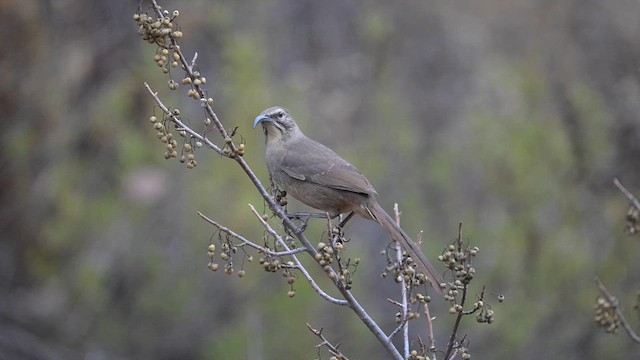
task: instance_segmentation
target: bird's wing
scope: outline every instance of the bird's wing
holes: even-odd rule
[[[289,144],[289,148],[282,160],[281,165],[282,170],[293,178],[304,181],[312,182],[332,188],[342,190],[365,194],[374,194],[375,190],[366,178],[358,169],[343,159],[330,149],[323,145],[307,138],[302,141],[295,141]]]

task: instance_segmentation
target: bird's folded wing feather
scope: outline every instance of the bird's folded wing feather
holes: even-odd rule
[[[331,188],[365,194],[372,194],[376,191],[366,178],[358,169],[340,157],[330,149],[323,145],[308,138],[301,142],[296,141],[290,144],[288,150],[281,163],[282,170],[292,177],[299,180],[311,182],[326,186]]]

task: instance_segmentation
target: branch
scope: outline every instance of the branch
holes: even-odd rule
[[[456,335],[462,318],[464,315],[461,310],[457,315],[452,332],[450,336],[446,351],[443,359],[448,359],[450,354],[453,349],[455,342]],[[464,283],[463,287],[463,291],[461,300],[460,304],[463,308],[465,303],[466,298],[468,285]],[[460,223],[459,228],[457,241],[459,245],[461,241],[461,233],[462,223]]]
[[[407,285],[403,278],[403,280],[400,283],[402,303],[401,304],[401,310],[402,324],[400,325],[403,331],[403,339],[404,357],[408,358],[410,349],[409,344],[409,336],[408,317],[407,312],[408,308],[407,295]],[[395,245],[397,266],[401,269],[402,263],[402,248],[398,242],[394,241]],[[398,203],[394,203],[394,209],[395,219],[398,226],[400,226],[400,213]]]
[[[315,335],[319,337],[322,341],[322,342],[315,347],[319,348],[323,346],[326,346],[329,352],[333,355],[338,357],[339,359],[343,360],[347,360],[349,359],[338,350],[339,344],[335,346],[330,343],[322,334],[323,328],[319,330],[313,329],[309,323],[307,323],[307,326],[310,331]]]
[[[392,339],[393,338],[402,330],[406,327],[405,326],[408,322],[408,318],[406,315],[402,316],[401,314],[400,321],[400,325],[399,325],[392,331],[388,337]],[[387,301],[397,306],[402,309],[403,308],[403,304],[395,300],[388,298],[387,297]]]
[[[255,249],[260,252],[272,256],[281,256],[292,255],[307,251],[306,248],[298,248],[287,250],[288,251],[277,252],[265,247],[259,245],[245,238],[241,235],[236,233],[232,230],[228,228],[223,226],[215,221],[209,218],[200,212],[196,213],[207,222],[219,229],[221,231],[241,241],[242,242],[239,246],[247,245],[248,246]]]
[[[429,343],[429,348],[430,350],[434,350],[436,349],[435,340],[433,333],[433,321],[436,317],[432,318],[430,314],[430,311],[428,302],[424,302],[424,308],[425,316],[427,320],[428,327]]]
[[[323,291],[304,267],[297,258],[294,254],[290,254],[296,266],[296,268],[300,271],[310,284],[315,291],[322,297],[326,300],[332,303],[339,305],[346,306],[348,305],[347,301],[334,298]],[[265,228],[277,241],[280,244],[286,249],[289,250],[288,246],[282,238],[262,217],[256,210],[253,205],[249,204],[251,210]]]
[[[627,197],[634,207],[640,211],[640,201],[630,192],[623,186],[617,178],[614,178],[614,183],[617,188]]]
[[[229,157],[223,153],[221,148],[216,145],[203,135],[193,130],[183,123],[178,116],[177,116],[164,105],[157,95],[157,91],[155,93],[145,81],[144,86],[150,94],[155,101],[158,106],[166,115],[170,117],[173,122],[179,126],[175,129],[178,131],[185,131],[195,138],[201,141],[220,155],[222,156]]]
[[[619,321],[625,331],[632,340],[637,343],[640,343],[640,337],[634,330],[628,322],[625,317],[623,311],[619,307],[617,298],[610,293],[598,277],[594,279],[601,293],[612,306]]]

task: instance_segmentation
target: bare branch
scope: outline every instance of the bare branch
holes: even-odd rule
[[[632,204],[634,207],[640,211],[640,201],[630,192],[625,188],[617,178],[614,178],[614,183],[617,188],[625,195]]]
[[[274,251],[270,249],[259,245],[247,239],[241,235],[209,218],[200,212],[196,213],[207,222],[214,226],[219,230],[241,241],[240,246],[246,245],[250,247],[255,249],[260,252],[272,256],[284,256],[297,254],[302,252],[306,252],[306,248],[297,248],[285,251],[279,252]]]
[[[198,56],[198,54],[199,53],[195,52],[189,68],[191,69],[189,70],[193,70],[193,69],[195,66],[196,61]]]
[[[347,301],[335,298],[324,292],[300,262],[294,254],[291,254],[292,259],[296,265],[296,267],[302,274],[312,287],[321,297],[330,302],[338,305],[347,306],[349,305]],[[256,210],[253,205],[249,204],[250,209],[269,233],[277,239],[278,243],[282,245],[285,249],[289,250],[288,246],[282,237],[268,224]]]
[[[611,294],[598,277],[594,279],[601,293],[611,305],[614,309],[620,323],[625,331],[632,340],[637,343],[640,343],[640,337],[631,326],[626,319],[623,312],[619,307],[619,304],[617,298]]]
[[[197,139],[201,141],[220,155],[222,156],[229,157],[229,156],[224,154],[221,149],[207,138],[192,129],[183,123],[178,116],[174,115],[162,102],[157,95],[157,91],[155,93],[145,81],[144,85],[147,90],[155,101],[156,103],[163,112],[170,117],[173,122],[178,125],[178,130],[183,130],[190,134],[192,137]]]
[[[401,299],[402,303],[401,310],[402,323],[401,325],[403,333],[403,339],[404,357],[408,358],[410,349],[409,344],[409,339],[408,312],[408,298],[407,300],[408,294],[406,281],[400,281]],[[402,247],[398,242],[394,241],[395,245],[397,266],[400,268],[402,265]],[[400,215],[399,206],[395,202],[394,206],[395,220],[399,227],[400,224]]]
[[[451,335],[450,336],[446,351],[444,357],[446,360],[449,356],[454,347],[455,343],[456,335],[462,318],[464,314],[462,312],[458,312]],[[463,308],[465,303],[467,293],[468,285],[464,283],[463,287],[462,296],[460,304]],[[459,228],[458,235],[456,240],[459,244],[461,241],[461,235],[462,223],[459,223]]]
[[[457,349],[454,349],[451,355],[448,359],[449,360],[454,360],[458,353],[459,353],[459,349],[455,348]]]
[[[434,350],[436,349],[435,340],[433,333],[433,321],[436,317],[432,318],[430,314],[430,311],[428,302],[424,302],[424,311],[428,326],[429,344],[429,348],[430,350]]]
[[[331,354],[337,357],[342,360],[348,360],[348,358],[338,350],[339,344],[334,346],[326,339],[322,333],[323,329],[318,330],[314,329],[311,325],[307,323],[307,327],[311,332],[323,341],[315,347],[322,347],[322,346],[326,347]]]

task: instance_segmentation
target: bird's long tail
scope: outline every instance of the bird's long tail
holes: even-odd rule
[[[379,204],[375,201],[367,207],[370,213],[378,223],[382,225],[389,233],[393,239],[401,244],[418,266],[419,270],[424,273],[432,287],[443,294],[443,290],[440,286],[444,281],[441,275],[429,261],[423,253],[418,244],[411,240],[411,239]]]

